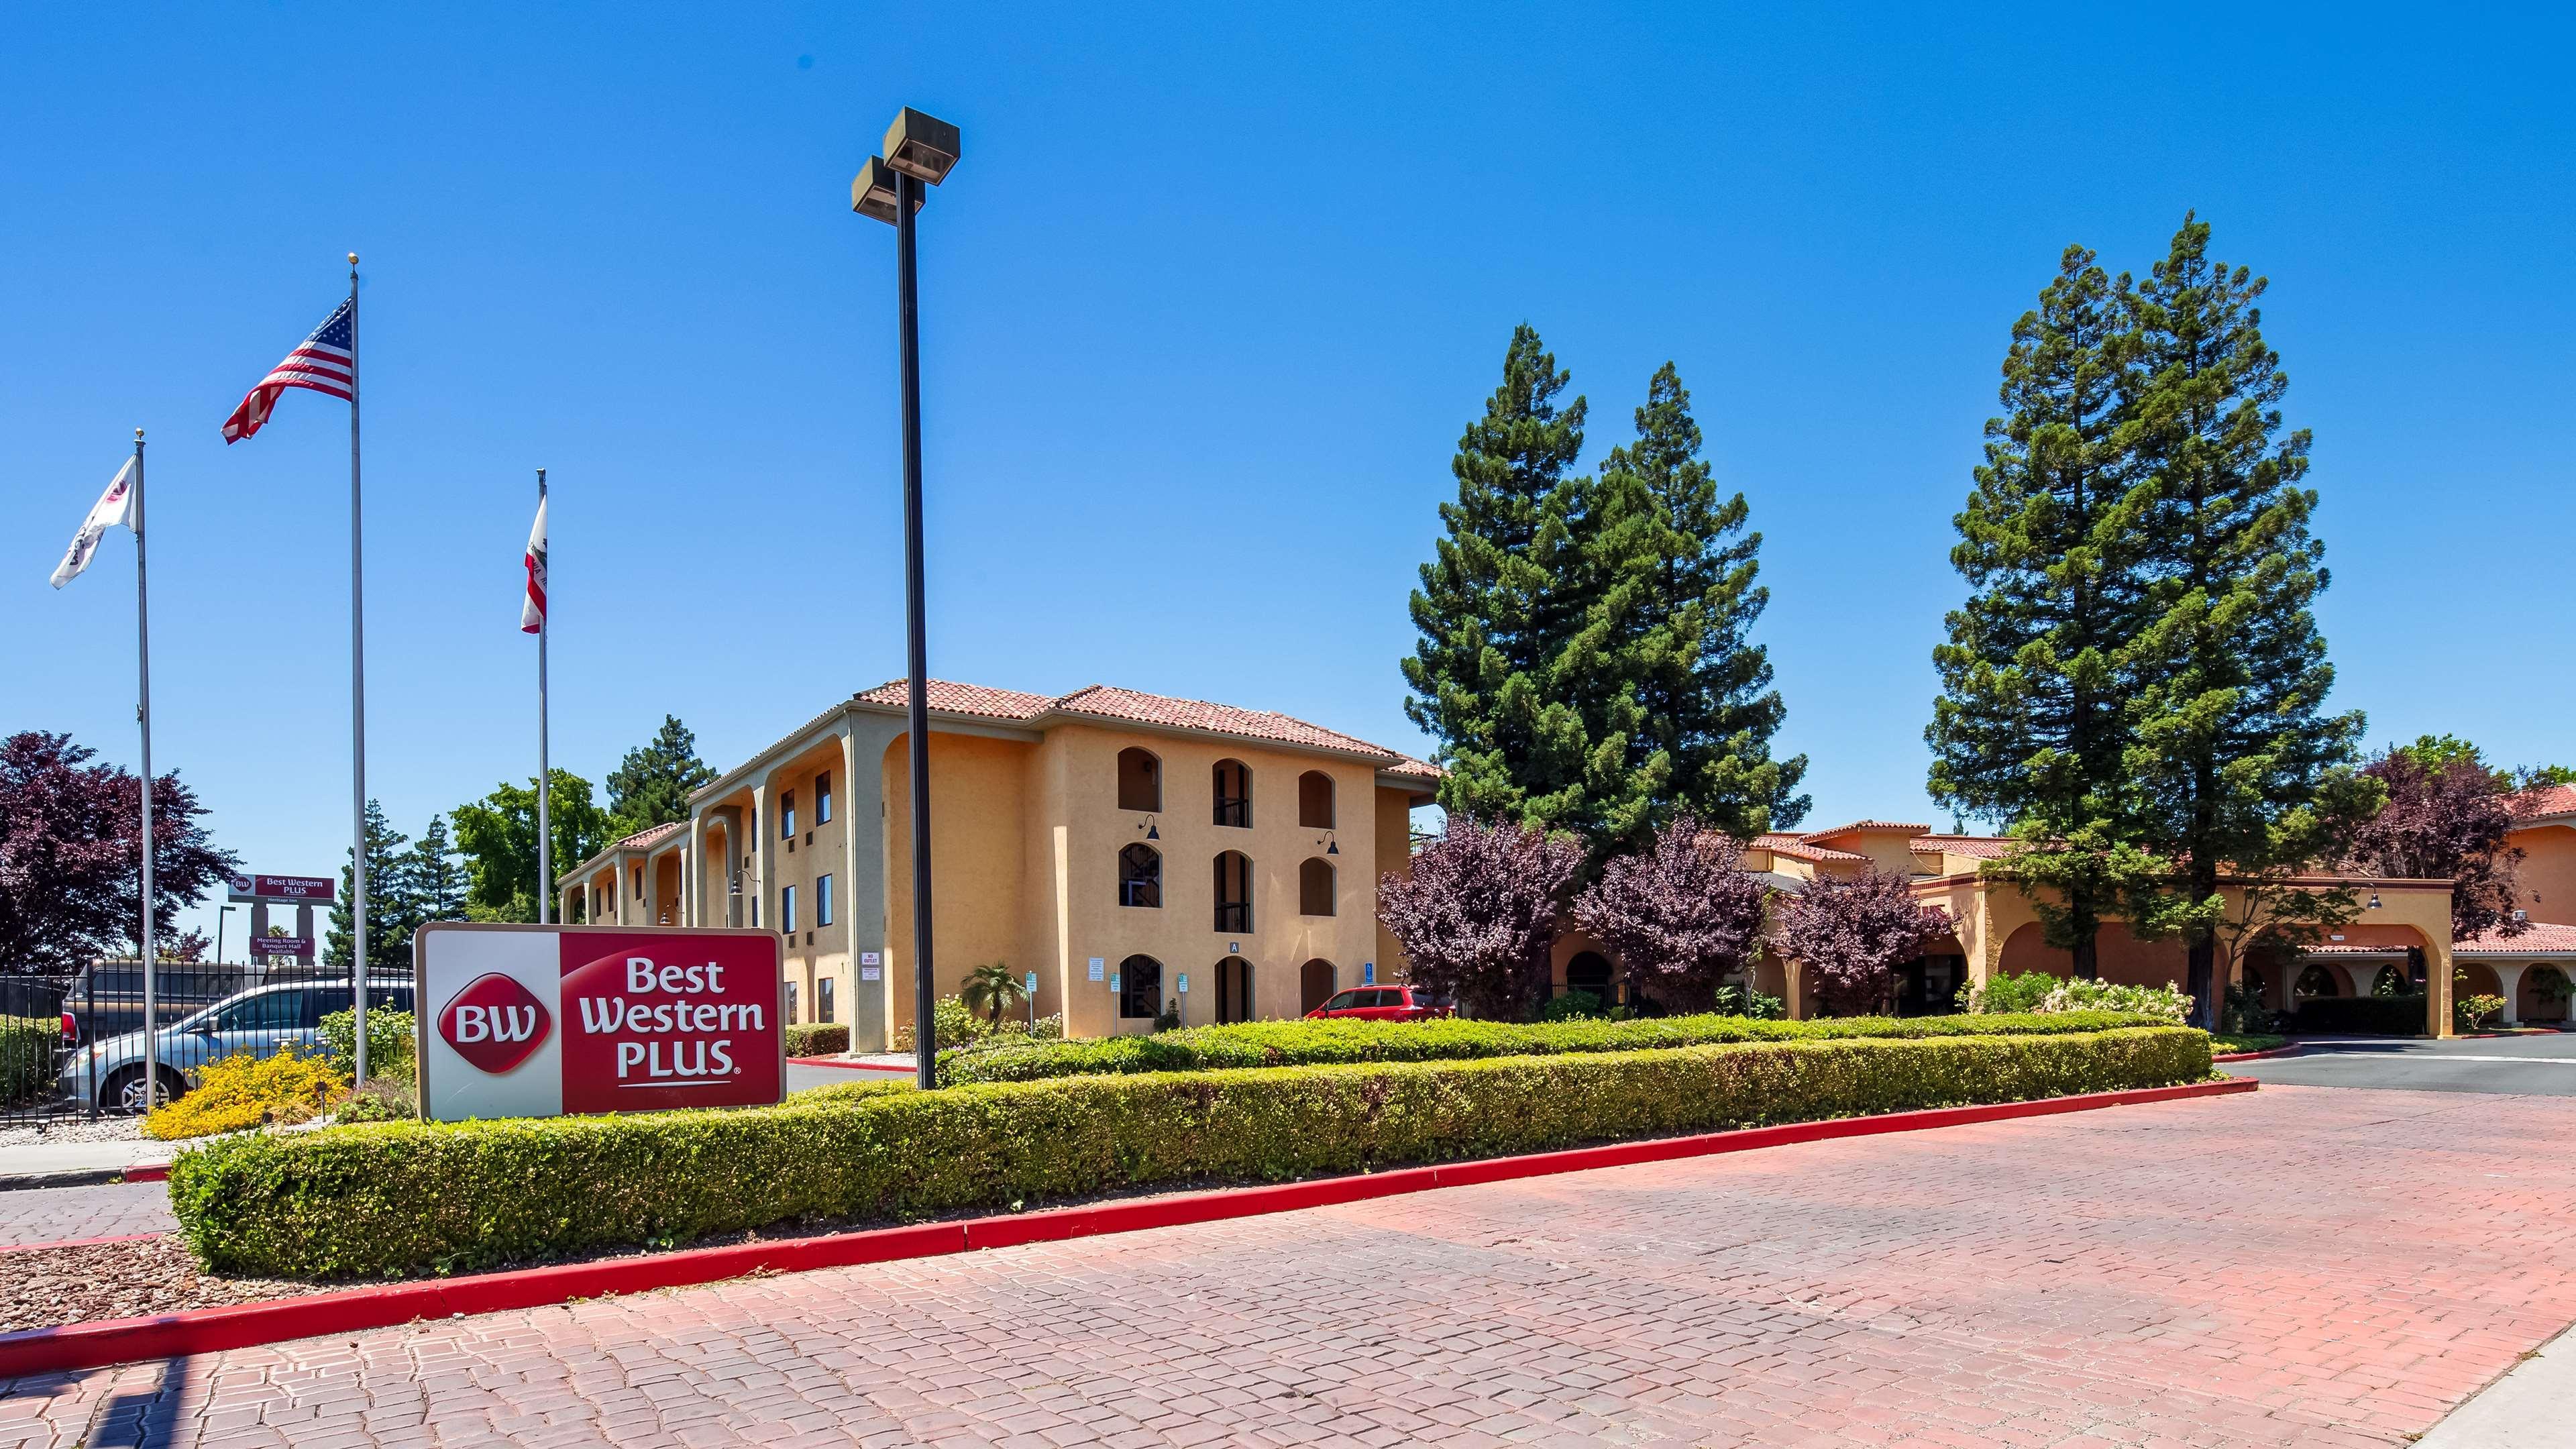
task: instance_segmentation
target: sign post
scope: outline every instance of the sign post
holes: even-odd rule
[[[430,1121],[772,1104],[784,1099],[782,938],[769,930],[436,923],[421,926],[414,936],[420,1110]]]

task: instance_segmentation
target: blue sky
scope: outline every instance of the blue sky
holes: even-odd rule
[[[1098,681],[1282,710],[1411,750],[1396,664],[1458,433],[1493,386],[1512,325],[1537,325],[1594,409],[1587,461],[1621,441],[1652,369],[1677,361],[1722,478],[1748,494],[1774,602],[1761,627],[1790,710],[1781,747],[1812,756],[1813,824],[1866,815],[1937,819],[1922,791],[1933,643],[1961,587],[1946,558],[2009,330],[2071,240],[2142,272],[2190,207],[2215,222],[2217,253],[2271,275],[2266,328],[2291,373],[2290,422],[2313,429],[2339,703],[2369,711],[2374,741],[2449,729],[2514,762],[2576,758],[2561,559],[2571,530],[2571,122],[2562,102],[2565,14],[2334,9],[2085,15],[2054,8],[1646,9],[1130,6],[1100,21],[949,6],[48,8],[18,16],[0,72],[1,437],[0,728],[55,728],[132,761],[131,550],[121,535],[61,594],[43,580],[139,423],[151,431],[157,755],[198,787],[219,837],[268,872],[334,870],[347,844],[345,408],[298,392],[258,438],[227,449],[216,429],[242,392],[334,305],[349,249],[363,253],[372,787],[404,830],[533,767],[532,643],[514,630],[534,466],[555,480],[555,760],[595,778],[675,711],[720,768],[903,664],[890,232],[847,212],[846,182],[905,102],[961,124],[967,157],[923,217],[926,421],[934,673],[1050,693]]]

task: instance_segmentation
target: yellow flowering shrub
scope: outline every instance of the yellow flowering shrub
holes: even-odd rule
[[[144,1135],[159,1140],[177,1140],[237,1131],[269,1123],[290,1123],[308,1120],[348,1092],[351,1082],[323,1056],[304,1056],[291,1043],[267,1058],[239,1052],[203,1067],[196,1088],[182,1097],[154,1109],[141,1125]]]

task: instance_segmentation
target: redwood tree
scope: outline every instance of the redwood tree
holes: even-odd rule
[[[1642,853],[1612,858],[1575,906],[1578,924],[1617,956],[1632,981],[1643,982],[1660,1002],[1687,1010],[1710,1010],[1723,979],[1748,967],[1758,949],[1769,889],[1759,877],[1741,869],[1743,846],[1729,835],[1709,830],[1686,812],[1668,823]]]
[[[1387,874],[1380,883],[1379,919],[1404,949],[1413,983],[1454,996],[1474,1016],[1509,1019],[1526,1014],[1544,993],[1556,923],[1585,856],[1582,847],[1570,837],[1553,836],[1513,823],[1486,824],[1465,815],[1451,815],[1443,834],[1413,856],[1409,875]]]
[[[1851,879],[1818,878],[1789,904],[1771,942],[1777,953],[1801,963],[1827,1006],[1838,1014],[1883,1009],[1893,1002],[1895,968],[1918,957],[1927,945],[1950,934],[1949,917],[1915,902],[1905,877],[1873,870]]]
[[[140,789],[131,771],[92,762],[96,751],[73,744],[69,735],[27,730],[0,740],[0,972],[59,975],[101,956],[133,957],[140,951]],[[239,861],[232,853],[215,848],[199,819],[206,811],[174,772],[155,779],[155,936],[164,953],[187,946],[174,930],[176,912],[198,901]]]
[[[2366,868],[2388,876],[2453,880],[2452,935],[2454,942],[2489,933],[2504,939],[2524,933],[2528,925],[2515,920],[2515,869],[2524,853],[2507,842],[2512,819],[2504,796],[2510,780],[2485,765],[2473,749],[2463,753],[2433,753],[2420,741],[2416,747],[2390,749],[2362,771],[2386,788],[2387,802],[2358,830],[2352,854]]]

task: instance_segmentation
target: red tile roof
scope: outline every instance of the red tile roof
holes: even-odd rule
[[[2508,810],[2517,821],[2572,813],[2576,813],[2576,786],[2558,785],[2519,791],[2508,797],[2506,802]]]
[[[1926,834],[1917,836],[1909,841],[1909,848],[1915,852],[1926,854],[1954,854],[1983,860],[2002,859],[2014,843],[2010,838],[1957,835]]]
[[[1886,832],[1899,831],[1918,836],[1929,832],[1929,825],[1889,822],[1867,819],[1825,830],[1802,832],[1801,838],[1810,841],[1821,841],[1861,832]]]
[[[2529,922],[2521,934],[2506,939],[2490,931],[2455,944],[2455,952],[2461,954],[2509,956],[2520,953],[2551,953],[2576,952],[2576,925],[2538,922]]]
[[[670,822],[656,825],[621,838],[608,847],[613,850],[643,850],[659,844],[687,828],[686,822]]]
[[[929,705],[936,711],[1038,725],[1058,719],[1106,720],[1289,745],[1373,759],[1390,772],[1439,779],[1438,768],[1393,750],[1279,713],[1147,693],[1097,684],[1058,698],[932,679],[928,683]],[[907,683],[896,679],[856,695],[857,702],[902,708],[909,699]]]
[[[1747,847],[1812,862],[1835,861],[1865,862],[1870,858],[1860,854],[1807,843],[1807,837],[1788,833],[1772,832],[1757,836]]]

